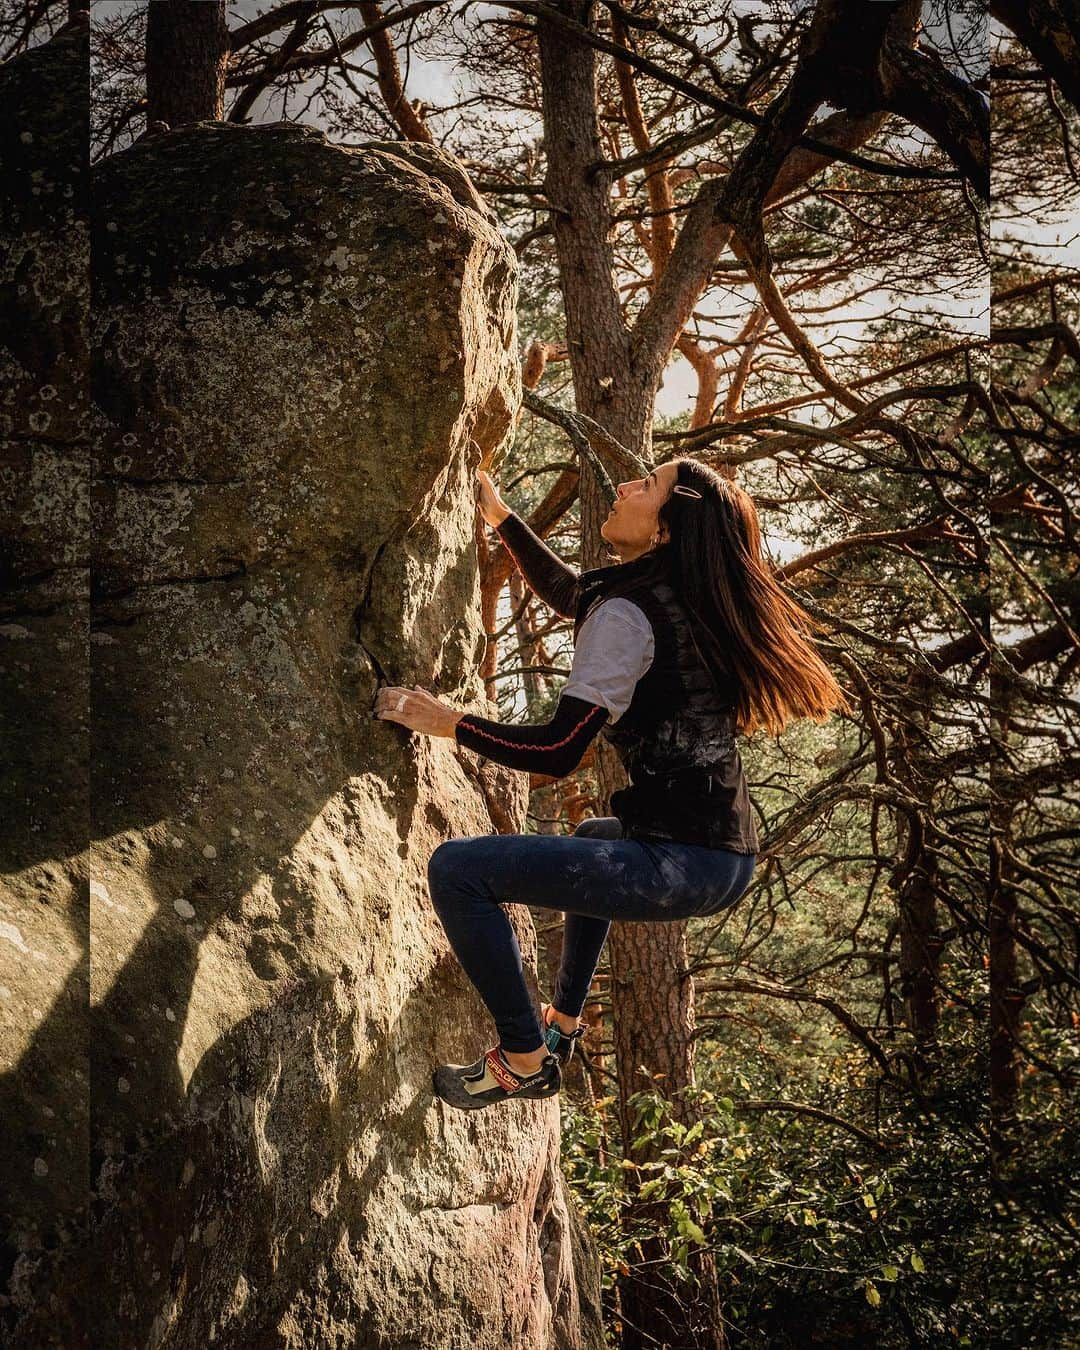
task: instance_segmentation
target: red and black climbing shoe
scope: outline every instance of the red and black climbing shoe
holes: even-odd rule
[[[522,1076],[511,1068],[503,1056],[500,1048],[495,1046],[470,1065],[443,1065],[434,1072],[432,1080],[436,1095],[453,1107],[466,1110],[480,1109],[508,1100],[533,1100],[553,1097],[559,1092],[561,1085],[561,1067],[557,1057],[549,1052],[536,1072]]]
[[[558,1058],[561,1067],[565,1067],[572,1057],[576,1042],[583,1037],[587,1029],[584,1024],[580,1025],[571,1033],[564,1032],[554,1020],[548,1021],[551,1005],[544,1003],[541,1007],[541,1019],[545,1026],[545,1041],[549,1050]]]

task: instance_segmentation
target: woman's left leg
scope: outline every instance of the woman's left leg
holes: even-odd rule
[[[714,911],[743,894],[753,869],[754,856],[692,846],[578,835],[565,837],[520,834],[483,836],[448,840],[434,851],[427,867],[431,898],[457,958],[482,997],[497,1026],[502,1050],[520,1054],[535,1052],[544,1044],[542,1027],[524,979],[520,949],[502,903],[514,902],[612,921],[670,921]]]
[[[560,1012],[575,1018],[580,1018],[610,927],[610,919],[564,911],[563,937],[559,964],[552,993],[552,1006]],[[623,835],[622,823],[616,817],[593,817],[582,820],[575,829],[574,838],[622,839]]]

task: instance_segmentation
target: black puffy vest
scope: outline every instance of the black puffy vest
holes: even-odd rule
[[[631,703],[615,724],[605,723],[600,733],[615,749],[631,783],[611,795],[611,810],[622,823],[627,837],[698,844],[743,853],[758,853],[759,841],[736,740],[735,690],[729,678],[716,683],[696,650],[688,618],[669,579],[667,544],[630,562],[583,571],[574,631],[575,638],[586,617],[600,601],[620,595],[638,605],[651,622],[655,652],[650,668],[638,682]]]

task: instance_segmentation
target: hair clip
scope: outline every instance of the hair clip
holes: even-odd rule
[[[673,492],[699,499],[701,499],[703,494],[695,489],[680,484],[676,484],[673,488]]]

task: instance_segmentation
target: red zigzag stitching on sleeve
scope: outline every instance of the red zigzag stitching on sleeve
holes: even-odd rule
[[[472,724],[471,719],[466,713],[458,722],[469,722],[468,729],[475,734],[500,744],[524,751],[549,752],[560,748],[572,740],[585,724],[598,712],[603,713],[607,711],[599,705],[591,709],[579,722],[568,735],[561,740],[551,745],[524,745],[520,742],[503,739],[483,729]]]

